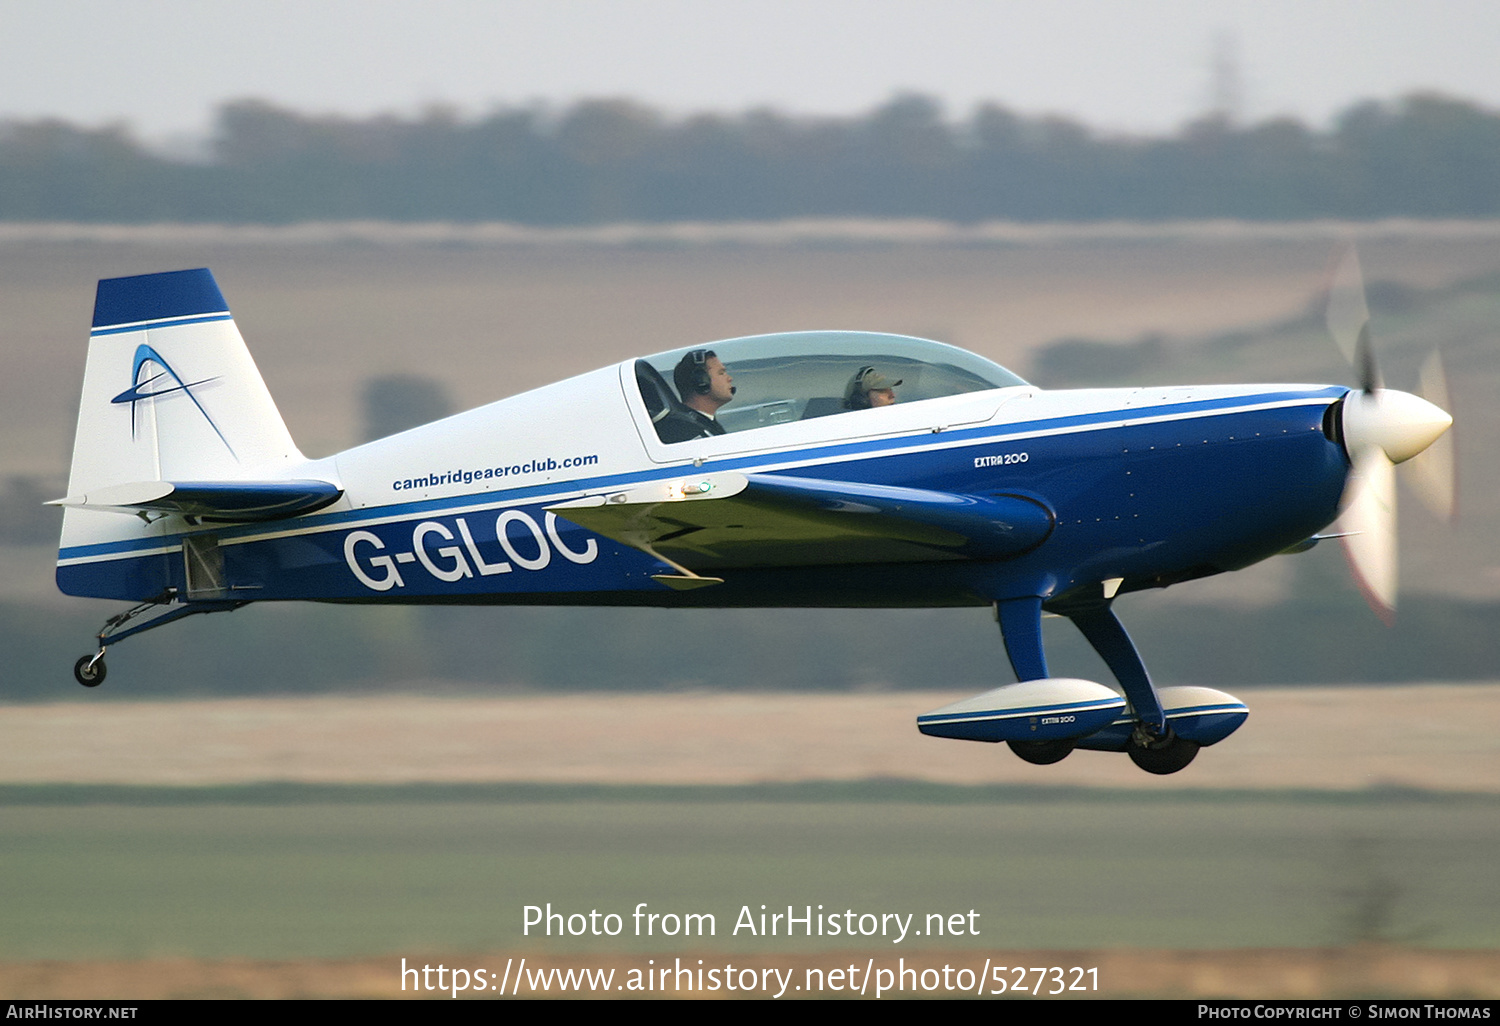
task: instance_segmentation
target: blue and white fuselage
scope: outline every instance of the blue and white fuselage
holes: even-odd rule
[[[173,587],[185,594],[182,537],[212,533],[224,557],[224,587],[246,599],[676,604],[912,606],[989,604],[1005,593],[1057,596],[1081,585],[1122,577],[1127,591],[1247,566],[1311,536],[1334,519],[1348,466],[1341,448],[1323,433],[1324,412],[1347,391],[1340,387],[1282,386],[1046,391],[1023,386],[861,413],[872,434],[852,438],[839,418],[823,418],[810,439],[719,455],[727,436],[680,444],[681,461],[655,465],[636,433],[616,372],[583,376],[330,457],[288,466],[288,480],[330,480],[345,493],[333,506],[285,522],[189,525],[179,516],[130,525],[132,537],[62,547],[58,583],[67,594],[142,601]],[[1000,561],[968,561],[935,552],[932,560],[843,567],[836,580],[821,582],[817,563],[756,569],[743,585],[731,574],[713,591],[676,592],[651,580],[665,565],[637,549],[586,531],[548,510],[570,500],[723,471],[905,487],[962,494],[1017,493],[1037,497],[1054,517],[1050,536],[1030,552]],[[957,407],[980,403],[996,407],[983,423],[945,429],[943,419]],[[569,431],[567,410],[586,411]]]
[[[150,603],[179,615],[264,600],[414,603],[712,606],[997,606],[1012,664],[1023,681],[1047,677],[1034,622],[1044,608],[1095,620],[1121,594],[1244,567],[1306,541],[1335,519],[1350,467],[1336,409],[1350,390],[1342,386],[1279,385],[1043,390],[978,357],[935,342],[863,332],[805,332],[736,339],[707,346],[733,371],[740,392],[718,414],[723,433],[665,442],[683,399],[667,382],[690,349],[627,361],[324,458],[308,460],[296,450],[207,270],[101,281],[58,563],[57,584],[67,594]],[[848,410],[845,380],[870,365],[900,384],[896,405]],[[135,632],[122,624],[103,644]]]

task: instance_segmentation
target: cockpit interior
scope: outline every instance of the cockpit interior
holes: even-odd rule
[[[695,436],[689,428],[695,417],[674,382],[674,373],[685,358],[702,364],[705,352],[719,358],[732,375],[735,396],[713,415],[725,434],[858,411],[867,405],[855,397],[859,384],[886,384],[899,404],[1027,384],[1021,378],[997,364],[956,347],[929,340],[881,333],[818,331],[753,336],[658,354],[635,362],[635,378],[647,412],[662,442],[675,443]]]

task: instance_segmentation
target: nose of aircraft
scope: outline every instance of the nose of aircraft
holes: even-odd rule
[[[1343,410],[1343,427],[1346,449],[1352,455],[1372,445],[1380,448],[1393,463],[1400,463],[1424,451],[1452,425],[1452,417],[1439,407],[1416,395],[1391,389],[1374,389],[1348,393]]]

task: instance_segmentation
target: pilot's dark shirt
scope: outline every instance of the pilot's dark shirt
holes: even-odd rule
[[[658,425],[658,435],[665,444],[725,434],[725,430],[717,420],[689,407],[683,407],[675,410]]]

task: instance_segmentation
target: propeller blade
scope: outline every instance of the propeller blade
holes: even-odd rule
[[[1367,394],[1383,388],[1383,383],[1377,366],[1368,322],[1360,329],[1355,345],[1355,363],[1359,378],[1360,389]]]
[[[1424,503],[1439,519],[1452,520],[1456,507],[1456,448],[1451,428],[1434,441],[1412,464],[1411,483]],[[1427,401],[1451,413],[1452,409],[1445,370],[1439,351],[1433,350],[1421,368],[1418,393]]]
[[[1359,450],[1346,485],[1336,529],[1345,533],[1342,540],[1353,577],[1371,607],[1388,626],[1394,622],[1398,575],[1395,467],[1380,446],[1366,445]]]
[[[1369,337],[1369,314],[1362,272],[1354,244],[1348,244],[1340,253],[1330,278],[1326,311],[1327,328],[1347,360],[1361,373],[1362,387],[1369,391],[1369,386],[1363,383],[1376,377]]]

